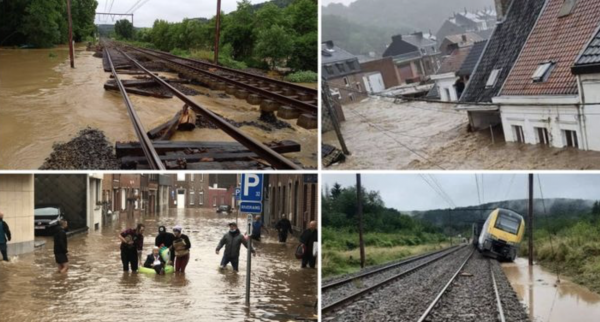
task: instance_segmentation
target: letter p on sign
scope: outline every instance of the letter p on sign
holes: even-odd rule
[[[250,201],[261,202],[262,200],[263,174],[242,174],[242,190],[241,201]]]

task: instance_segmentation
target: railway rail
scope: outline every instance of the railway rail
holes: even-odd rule
[[[327,284],[322,287],[322,296],[323,300],[322,313],[329,313],[351,304],[366,294],[377,290],[441,259],[462,249],[467,246],[457,246],[452,248],[414,257],[404,261],[385,266],[375,270],[340,280]],[[335,288],[345,287],[349,289],[340,292],[342,295],[333,295]],[[389,272],[399,268],[406,268],[400,269],[398,273],[393,273],[388,278]],[[356,286],[360,284],[367,287]],[[404,267],[409,265],[411,267]]]
[[[141,71],[185,103],[184,109],[189,107],[195,112],[201,115],[218,128],[233,138],[242,145],[270,164],[274,169],[289,169],[298,170],[303,168],[293,162],[266,145],[247,135],[216,114],[192,100],[180,91],[144,67],[135,59],[120,49],[115,49],[117,53],[126,58],[131,64],[135,68]],[[109,62],[114,79],[124,99],[129,114],[132,120],[133,126],[149,166],[153,169],[166,169],[152,142],[148,136],[130,100],[113,64],[110,50],[105,47],[108,45],[105,41],[103,52],[106,56]]]
[[[185,74],[197,75],[198,80],[208,84],[213,82],[216,88],[224,90],[228,86],[241,89],[265,99],[271,100],[276,102],[283,106],[287,106],[296,109],[313,116],[316,116],[318,112],[318,91],[295,84],[266,77],[200,61],[182,57],[159,51],[135,47],[128,45],[123,45],[123,47],[137,52],[153,60],[161,60],[172,69]]]

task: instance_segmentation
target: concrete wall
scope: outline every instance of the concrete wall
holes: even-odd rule
[[[361,63],[361,70],[365,73],[376,72],[380,72],[382,76],[386,89],[397,86],[401,85],[400,76],[393,61],[393,57],[387,57],[379,59]]]
[[[586,105],[582,107],[582,112],[584,116],[582,120],[582,126],[586,135],[586,140],[587,148],[590,150],[600,151],[600,74],[587,74],[580,76],[582,97],[585,104],[593,104],[591,105]]]
[[[358,73],[356,74],[348,75],[339,78],[329,79],[327,81],[331,90],[334,92],[338,91],[340,96],[339,99],[340,103],[343,104],[356,103],[368,96],[362,82],[363,73]],[[345,84],[347,80],[348,84]]]
[[[12,240],[8,244],[8,252],[9,256],[17,255],[33,251],[34,247],[34,174],[2,174],[0,177],[0,209],[4,214],[4,219],[9,226],[12,234]]]
[[[431,78],[435,81],[440,97],[440,101],[457,101],[458,97],[456,89],[454,85],[459,78],[454,75],[454,73],[445,73],[447,74],[436,75],[432,75]]]

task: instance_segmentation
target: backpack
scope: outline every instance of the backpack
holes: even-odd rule
[[[299,244],[297,248],[296,247],[295,255],[297,259],[301,259],[303,256],[306,250],[306,246],[303,244]]]

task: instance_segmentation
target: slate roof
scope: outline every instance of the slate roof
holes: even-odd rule
[[[455,23],[449,19],[445,21],[444,22],[436,34],[436,37],[439,41],[441,43],[445,37],[449,35],[463,33],[467,32],[466,28],[459,26]]]
[[[600,29],[587,45],[581,54],[576,60],[575,64],[572,68],[572,72],[576,74],[591,73],[600,73]]]
[[[483,40],[485,41],[480,41],[475,43],[472,47],[459,70],[456,72],[457,76],[464,76],[471,75],[476,65],[479,60],[487,42],[487,40]]]
[[[328,41],[321,44],[321,55],[322,59],[321,64],[321,68],[322,76],[327,79],[330,79],[358,73],[360,72],[360,65],[357,57],[339,47],[335,46],[332,41]]]
[[[447,56],[443,61],[440,67],[436,73],[438,75],[447,73],[456,72],[460,69],[463,63],[471,50],[472,46],[470,47],[465,47],[459,48],[454,50],[451,55]]]
[[[321,43],[321,48],[322,64],[333,63],[340,61],[344,61],[356,58],[355,56],[341,48],[337,46],[333,45],[333,47],[328,46],[327,42]]]
[[[479,34],[469,32],[469,33],[458,34],[454,35],[450,35],[445,37],[444,41],[449,41],[450,43],[457,44],[460,46],[458,47],[470,46],[474,43],[478,41],[485,39],[478,35]],[[462,40],[464,35],[466,38],[466,42]]]
[[[496,96],[500,90],[503,84],[536,22],[539,15],[545,3],[545,0],[513,0],[510,8],[503,22],[497,24],[494,32],[482,56],[480,61],[470,79],[460,100],[462,102],[491,102],[492,97]],[[493,69],[501,69],[494,87],[486,88],[486,83]]]
[[[549,0],[547,5],[525,46],[521,55],[516,62],[505,83],[501,95],[573,95],[578,93],[576,77],[572,74],[571,69],[577,57],[589,40],[595,33],[600,22],[600,0],[577,0],[573,10],[568,16],[558,17],[565,0]],[[540,64],[552,60],[555,64],[546,81],[540,82],[532,82],[532,76]]]
[[[411,44],[422,50],[425,54],[429,55],[433,55],[438,53],[437,48],[437,41],[426,38],[424,34],[420,33],[420,36],[416,34],[406,35],[402,35],[402,39],[410,44]]]
[[[405,41],[401,35],[397,35],[392,37],[392,43],[387,47],[382,56],[383,57],[392,57],[414,52],[419,52],[419,48],[416,46]]]

